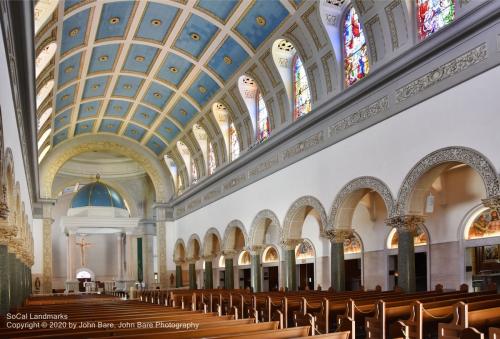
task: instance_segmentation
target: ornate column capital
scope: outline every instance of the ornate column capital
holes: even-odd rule
[[[304,240],[300,238],[295,238],[297,239],[282,239],[280,242],[280,247],[281,247],[286,250],[294,250],[298,244],[299,244]]]
[[[174,262],[176,265],[177,266],[181,266],[184,262],[184,260],[179,259],[175,259],[177,260],[174,260]]]
[[[255,244],[257,245],[252,245],[247,247],[247,249],[250,253],[252,255],[257,255],[261,254],[266,247],[266,245],[262,244]]]
[[[233,249],[226,249],[222,251],[222,255],[224,255],[225,259],[230,259],[234,257],[237,253],[237,251]]]
[[[399,216],[394,216],[386,220],[386,225],[392,228],[396,228],[398,232],[402,231],[403,232],[408,232],[415,233],[416,229],[424,224],[425,219],[424,216],[418,215],[397,215]]]
[[[322,236],[330,240],[330,242],[335,243],[344,243],[345,240],[353,236],[353,232],[352,229],[340,229],[330,228],[326,230]]]
[[[196,264],[196,262],[200,259],[198,258],[194,258],[190,257],[192,258],[187,258],[186,261],[188,264]]]
[[[498,196],[489,197],[489,198],[482,199],[482,204],[486,207],[490,208],[491,209],[500,209],[500,195],[496,195]]]
[[[201,258],[202,260],[211,262],[214,258],[214,255],[212,254],[208,255],[203,255]]]

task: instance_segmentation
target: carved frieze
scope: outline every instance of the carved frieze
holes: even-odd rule
[[[309,137],[302,141],[287,149],[281,153],[281,158],[284,160],[291,158],[318,145],[322,143],[324,138],[323,131],[321,131]]]

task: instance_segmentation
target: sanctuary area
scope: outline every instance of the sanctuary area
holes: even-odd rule
[[[0,338],[96,338],[100,337],[175,338],[297,338],[313,335],[328,338],[443,338],[500,338],[500,0],[2,0],[0,6]]]

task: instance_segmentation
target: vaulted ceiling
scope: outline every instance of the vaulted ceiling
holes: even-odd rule
[[[51,108],[50,118],[40,126],[40,135],[46,133],[49,137],[41,141],[40,150],[58,145],[81,135],[106,133],[120,136],[139,143],[161,158],[166,153],[201,114],[209,112],[206,108],[216,94],[223,89],[228,81],[241,74],[238,71],[291,15],[303,0],[258,0],[254,1],[222,0],[91,1],[87,0],[61,0],[46,24],[37,35],[37,47],[48,46],[46,41],[55,40],[57,47],[52,70],[43,70],[37,79],[39,92],[44,85],[51,94],[38,98],[39,116]],[[53,78],[54,82],[52,91],[47,83]],[[51,0],[39,0],[50,4]]]

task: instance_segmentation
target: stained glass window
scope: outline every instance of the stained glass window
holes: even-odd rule
[[[369,64],[367,51],[367,47],[363,31],[354,7],[351,7],[346,14],[344,24],[344,57],[345,79],[346,86],[350,86],[358,80],[363,78],[369,73]]]
[[[230,148],[230,161],[232,161],[238,158],[239,157],[240,149],[236,130],[234,124],[235,123],[230,122],[229,127],[228,134],[229,132]]]
[[[211,142],[209,142],[208,145],[208,174],[210,175],[214,173],[216,168],[216,162],[214,150]]]
[[[191,160],[191,179],[193,184],[197,183],[198,179],[198,175],[196,165],[194,160]]]
[[[293,68],[294,94],[294,119],[297,119],[311,111],[311,96],[306,73],[305,69],[299,56],[297,54],[294,59]]]
[[[427,37],[453,21],[455,16],[455,11],[454,0],[416,0],[417,4],[417,20],[419,39],[425,39]]]
[[[270,133],[270,127],[268,113],[262,96],[260,92],[258,92],[257,97],[257,131],[256,140],[259,142],[264,140],[268,138]]]

